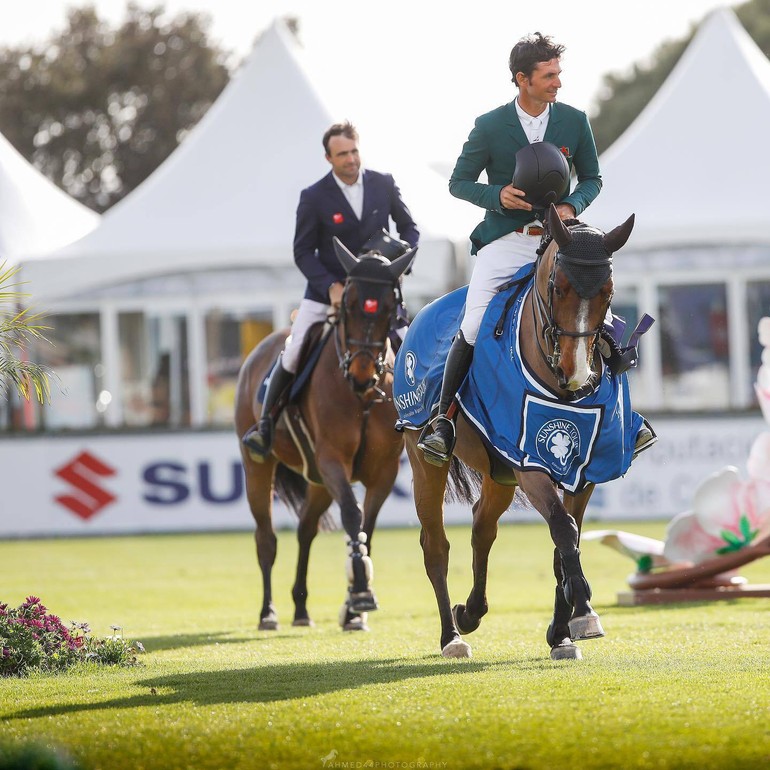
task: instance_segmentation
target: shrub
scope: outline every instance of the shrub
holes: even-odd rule
[[[23,676],[33,670],[48,672],[64,670],[78,663],[89,661],[103,664],[128,666],[137,664],[136,653],[144,650],[140,642],[127,642],[116,632],[112,637],[101,639],[91,637],[88,624],[72,621],[69,630],[56,615],[50,614],[38,597],[30,596],[17,608],[9,608],[7,604],[0,603],[0,676]]]

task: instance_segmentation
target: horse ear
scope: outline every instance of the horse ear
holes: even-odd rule
[[[563,248],[572,241],[572,236],[569,230],[563,223],[553,203],[549,205],[548,216],[549,232],[557,243],[559,247]]]
[[[355,265],[359,263],[360,260],[351,252],[347,248],[339,239],[336,235],[333,238],[333,243],[336,255],[345,271],[348,275]]]
[[[410,248],[402,255],[394,260],[388,265],[388,269],[395,282],[409,267],[413,260],[417,249],[415,248]]]
[[[624,246],[628,239],[634,226],[635,220],[635,214],[632,214],[623,224],[615,228],[604,236],[603,241],[605,247],[609,254],[613,254]]]

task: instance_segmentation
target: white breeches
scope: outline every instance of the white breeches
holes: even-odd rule
[[[309,329],[314,323],[325,320],[330,309],[330,305],[303,298],[300,303],[296,316],[293,322],[290,335],[286,341],[282,359],[282,365],[284,369],[292,374],[296,374],[301,350],[306,335]]]
[[[488,304],[500,286],[512,278],[515,273],[524,265],[535,261],[537,249],[541,241],[541,237],[513,232],[492,242],[478,251],[468,287],[465,312],[460,328],[467,343],[474,346],[482,318]]]

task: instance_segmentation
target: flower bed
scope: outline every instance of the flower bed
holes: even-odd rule
[[[0,601],[0,676],[23,676],[34,670],[49,672],[65,670],[80,662],[92,662],[101,664],[126,666],[137,665],[137,653],[145,651],[141,642],[128,642],[118,635],[119,627],[113,626],[114,635],[106,638],[93,638],[88,624],[72,621],[68,629],[58,616],[49,613],[38,597],[29,596],[18,608],[11,608]]]

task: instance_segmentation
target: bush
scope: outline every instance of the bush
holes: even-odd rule
[[[0,676],[23,676],[33,670],[48,672],[64,670],[78,663],[90,661],[107,665],[119,665],[128,666],[137,664],[136,654],[144,649],[140,642],[127,642],[117,634],[118,627],[113,627],[115,633],[112,637],[101,639],[91,637],[88,624],[72,621],[69,630],[56,615],[50,614],[38,597],[30,596],[17,608],[13,609],[0,602]]]
[[[60,749],[52,748],[38,744],[27,744],[16,746],[6,746],[0,745],[0,770],[80,770],[81,766]]]

